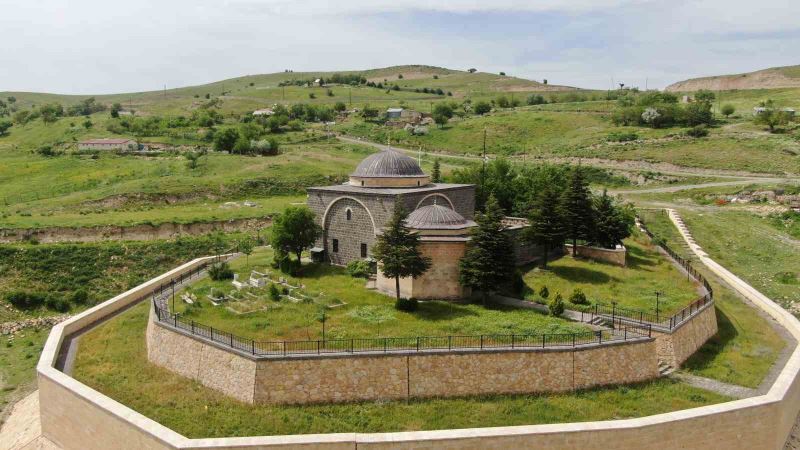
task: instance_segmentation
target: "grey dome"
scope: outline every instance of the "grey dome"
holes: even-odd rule
[[[364,159],[357,167],[355,171],[351,176],[362,177],[420,177],[425,175],[421,168],[413,158],[392,150],[386,150],[373,154]]]
[[[412,228],[419,229],[459,229],[467,227],[473,224],[451,208],[440,205],[434,204],[415,209],[406,219],[406,225]]]

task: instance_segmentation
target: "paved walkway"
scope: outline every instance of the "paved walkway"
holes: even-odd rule
[[[7,420],[0,429],[0,450],[57,450],[61,448],[42,436],[39,415],[39,399],[37,390],[15,404]]]

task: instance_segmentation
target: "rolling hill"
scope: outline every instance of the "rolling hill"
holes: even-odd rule
[[[242,109],[262,107],[278,102],[287,103],[303,102],[322,103],[340,101],[347,86],[332,86],[336,96],[330,96],[325,89],[294,86],[280,87],[280,83],[295,80],[313,80],[319,78],[328,78],[335,73],[360,75],[373,82],[399,86],[401,91],[386,92],[382,89],[360,86],[348,92],[354,102],[392,103],[402,100],[427,102],[440,96],[415,91],[422,88],[448,90],[455,97],[482,97],[507,92],[548,92],[577,90],[572,87],[545,84],[535,81],[516,77],[482,72],[470,72],[423,65],[406,65],[358,71],[298,72],[284,72],[245,76],[213,82],[208,84],[147,92],[94,95],[98,102],[105,103],[121,102],[123,106],[143,112],[168,113],[189,108],[201,102],[207,95],[227,101],[232,109]],[[14,96],[17,100],[17,107],[24,108],[54,102],[70,105],[81,101],[91,95],[64,95],[45,93],[15,92],[0,92],[0,98]],[[315,100],[309,100],[311,92],[315,93]]]
[[[666,87],[666,91],[677,92],[687,92],[705,89],[718,91],[723,90],[760,89],[785,88],[800,87],[800,65],[776,67],[748,73],[715,76],[696,78],[677,82]]]

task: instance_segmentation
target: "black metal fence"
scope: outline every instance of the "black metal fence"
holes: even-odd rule
[[[638,340],[652,336],[650,325],[639,326],[620,323],[613,330],[592,331],[576,333],[522,334],[487,335],[459,335],[341,339],[290,341],[258,341],[240,337],[225,331],[181,317],[160,306],[158,302],[154,301],[155,312],[158,321],[188,333],[243,352],[258,356],[316,355],[336,353],[364,353],[419,352],[439,350],[492,349],[570,348],[616,341]]]

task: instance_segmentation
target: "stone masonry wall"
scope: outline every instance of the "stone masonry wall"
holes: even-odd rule
[[[362,259],[361,252],[361,244],[367,244],[367,255],[369,256],[375,241],[375,233],[369,213],[361,204],[349,198],[345,198],[334,203],[330,208],[325,220],[323,236],[323,245],[330,262],[337,265],[345,265],[351,261]],[[338,251],[334,251],[333,240],[338,240]],[[347,220],[347,211],[350,211],[350,220]]]
[[[626,259],[627,249],[624,247],[617,249],[608,249],[581,245],[577,245],[577,255],[583,257],[595,260],[602,261],[624,267],[626,266]],[[565,244],[564,250],[567,255],[572,255],[572,244]]]
[[[266,404],[299,404],[401,399],[406,398],[519,393],[560,392],[600,385],[633,383],[658,377],[658,368],[654,340],[599,345],[574,349],[501,349],[476,351],[338,355],[274,358],[255,360],[236,352],[225,350],[154,323],[152,315],[147,334],[149,361],[159,365],[247,403]]]
[[[247,403],[253,402],[256,367],[255,361],[240,356],[180,333],[177,333],[155,324],[153,318],[153,311],[147,329],[147,348],[149,362],[195,380],[208,387]]]
[[[670,333],[664,333],[653,330],[653,335],[656,339],[656,348],[659,359],[675,367],[680,366],[710,338],[716,334],[718,329],[715,309],[712,303],[699,313],[676,328]]]
[[[422,276],[412,279],[410,277],[401,279],[400,284],[401,296],[408,298],[413,297],[419,299],[459,299],[468,296],[468,290],[459,283],[459,263],[465,252],[465,241],[445,242],[439,242],[423,241],[420,246],[421,253],[425,256],[430,257],[432,261],[432,265]],[[377,276],[376,288],[387,295],[395,296],[395,280],[386,278],[379,269]]]

